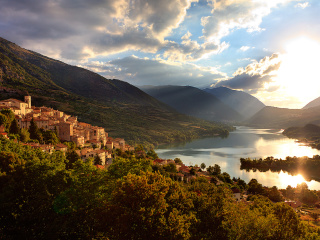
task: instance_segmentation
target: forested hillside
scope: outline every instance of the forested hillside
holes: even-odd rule
[[[85,69],[69,65],[61,62],[24,49],[0,37],[0,73],[1,99],[12,97],[22,99],[27,93],[31,95],[35,106],[43,105],[57,109],[73,115],[78,116],[79,121],[87,122],[99,126],[105,127],[111,136],[124,138],[132,143],[150,143],[154,144],[192,139],[204,136],[226,135],[231,128],[223,125],[203,121],[180,114],[169,107],[148,95],[139,89],[123,81],[106,79],[99,75]]]

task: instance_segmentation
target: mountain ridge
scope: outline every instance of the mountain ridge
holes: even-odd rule
[[[67,64],[62,62],[22,48],[15,44],[0,37],[0,84],[3,89],[0,99],[12,97],[20,98],[28,92],[32,96],[34,105],[39,107],[43,105],[57,109],[78,117],[80,121],[87,122],[94,125],[105,127],[112,136],[121,137],[139,143],[152,143],[156,145],[161,143],[186,140],[203,136],[211,136],[217,134],[225,134],[230,127],[224,125],[206,122],[177,113],[169,107],[130,84],[120,80],[110,80],[88,70]]]
[[[246,118],[249,118],[266,106],[257,98],[245,92],[236,90],[230,89],[226,87],[219,87],[215,88],[207,88],[203,90],[213,95],[233,109],[238,112]]]
[[[185,114],[189,115],[203,119],[213,121],[239,121],[243,120],[243,116],[234,110],[214,96],[202,90],[195,87],[189,86],[161,85],[163,86],[152,86],[141,86],[140,88],[148,94],[152,96],[170,106],[179,112]]]
[[[249,119],[244,122],[246,125],[256,127],[284,128],[293,127],[302,127],[308,124],[320,124],[320,106],[312,108],[304,109],[295,109],[281,108],[275,107],[267,106],[261,110]]]

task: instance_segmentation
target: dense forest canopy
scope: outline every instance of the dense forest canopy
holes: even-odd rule
[[[12,140],[0,139],[0,238],[5,239],[143,239],[156,239],[319,239],[318,231],[302,223],[293,209],[282,203],[273,203],[267,198],[254,194],[250,204],[235,201],[229,188],[230,176],[225,173],[221,174],[218,167],[211,169],[215,175],[222,175],[226,182],[217,186],[203,178],[195,178],[189,182],[177,181],[170,177],[170,173],[155,168],[150,159],[132,157],[115,159],[108,170],[100,169],[93,165],[90,161],[84,163],[81,159],[71,163],[60,150],[50,154],[16,143]]]

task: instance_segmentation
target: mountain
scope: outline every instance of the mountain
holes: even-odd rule
[[[315,107],[320,106],[320,97],[319,97],[315,99],[304,106],[303,109],[305,109]]]
[[[249,119],[245,121],[245,124],[250,126],[272,128],[280,128],[297,127],[301,127],[307,124],[320,124],[320,106],[312,108],[304,109],[294,109],[280,108],[267,106],[261,110]]]
[[[213,95],[226,104],[247,118],[249,118],[259,111],[266,106],[259,100],[255,97],[247,93],[240,91],[233,90],[225,87],[219,87],[215,88],[207,88],[203,90]]]
[[[207,120],[214,121],[240,121],[244,118],[240,114],[211,94],[197,88],[189,86],[174,86],[169,85],[165,86],[145,86],[139,87],[148,94],[154,97],[164,103],[172,107],[179,112],[185,114]]]
[[[114,79],[110,80],[88,70],[78,67],[69,65],[60,61],[52,59],[35,52],[24,49],[15,44],[0,37],[0,99],[12,97],[22,100],[24,95],[31,94],[35,106],[46,106],[55,108],[70,114],[78,116],[79,121],[87,122],[99,126],[105,127],[111,136],[124,138],[137,143],[159,143],[183,140],[204,136],[224,133],[229,127],[215,124],[193,118],[177,113],[173,109],[126,82]]]
[[[319,139],[320,133],[320,126],[312,124],[308,124],[303,127],[292,127],[288,128],[283,131],[283,134],[291,138],[305,138],[309,139],[314,138]]]

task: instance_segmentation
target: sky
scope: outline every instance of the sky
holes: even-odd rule
[[[23,47],[53,58],[94,71],[107,78],[124,80],[136,86],[149,85],[171,85],[192,86],[200,88],[225,86],[232,89],[244,91],[253,95],[269,106],[293,108],[301,108],[310,101],[320,96],[319,62],[320,50],[320,0],[314,0],[151,0],[14,0],[0,0],[0,36]]]

